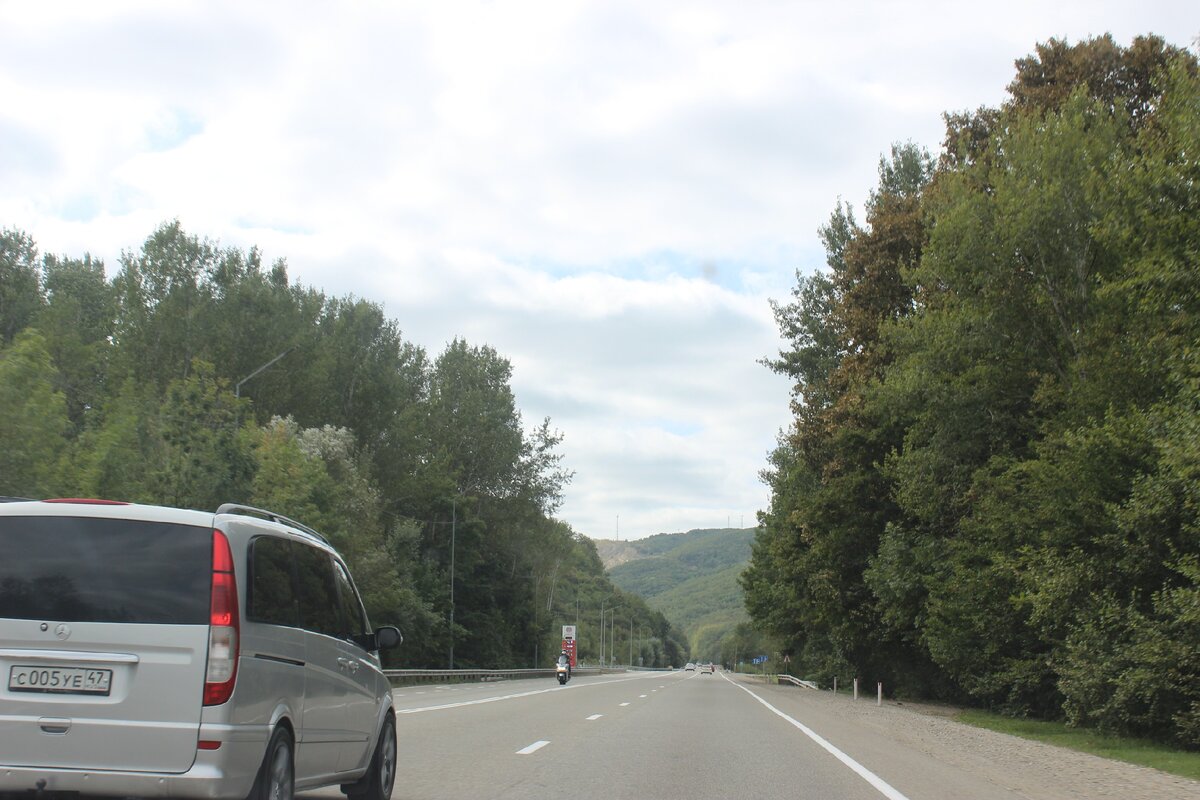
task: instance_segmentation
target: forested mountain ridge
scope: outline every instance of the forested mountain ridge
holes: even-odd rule
[[[618,586],[648,598],[661,594],[688,580],[705,576],[748,561],[754,529],[698,529],[683,533],[664,533],[628,542],[596,541],[597,549],[609,574]]]
[[[634,620],[645,664],[677,663],[684,647],[663,616],[611,586],[591,541],[552,516],[571,473],[562,466],[561,437],[546,420],[526,426],[510,386],[511,364],[493,349],[456,339],[435,357],[401,335],[400,326],[369,300],[335,297],[289,282],[285,261],[264,264],[260,252],[223,248],[170,222],[156,229],[137,250],[124,252],[112,277],[93,258],[43,255],[26,231],[0,230],[0,494],[31,497],[84,496],[213,510],[226,501],[265,507],[301,521],[325,533],[348,559],[373,622],[398,624],[406,634],[404,646],[387,654],[393,666],[542,666],[559,645],[562,624],[574,623],[615,596]],[[580,655],[595,660],[600,648],[595,626],[580,625]],[[618,627],[616,651],[628,653],[628,635]]]
[[[1200,747],[1200,275],[1200,69],[1193,54],[1147,35],[1123,49],[1106,36],[1072,45],[1053,39],[1019,62],[1002,106],[946,115],[946,140],[936,159],[913,144],[896,146],[881,162],[862,225],[840,201],[822,231],[828,268],[798,277],[790,301],[774,305],[785,348],[768,365],[792,380],[795,416],[765,470],[773,494],[743,580],[750,616],[799,670],[823,680],[856,676],[905,692],[971,702],[1020,715],[1036,715]]]
[[[617,565],[645,557],[632,541],[623,541],[598,539],[594,541],[597,551],[605,570],[609,570]]]
[[[597,541],[597,549],[603,559],[607,556],[606,568],[613,583],[626,591],[646,598],[649,605],[666,616],[675,627],[686,634],[694,656],[708,660],[720,660],[722,642],[738,624],[747,621],[742,591],[736,580],[750,559],[754,529],[703,529],[681,533],[659,534],[639,540],[616,542],[609,540]]]

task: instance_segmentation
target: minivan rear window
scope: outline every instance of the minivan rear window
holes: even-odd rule
[[[0,617],[57,621],[180,624],[208,624],[212,537],[210,528],[164,523],[79,517],[0,517]]]

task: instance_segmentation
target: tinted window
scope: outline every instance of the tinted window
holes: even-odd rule
[[[86,622],[208,624],[211,587],[212,532],[209,528],[138,521],[60,517],[0,517],[0,617]]]
[[[247,617],[252,620],[267,623],[294,626],[299,625],[299,608],[293,585],[293,545],[289,540],[270,537],[257,537],[251,544],[249,594]]]
[[[295,549],[301,623],[307,629],[333,636],[339,636],[338,603],[331,557],[324,551],[305,545],[297,545]]]
[[[341,563],[334,561],[335,580],[340,602],[340,615],[339,620],[340,636],[347,639],[366,632],[365,615],[360,601],[347,570]]]

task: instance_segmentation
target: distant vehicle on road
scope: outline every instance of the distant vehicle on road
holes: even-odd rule
[[[0,793],[193,798],[292,798],[295,792],[335,784],[356,800],[386,800],[392,792],[397,758],[392,694],[377,653],[401,643],[400,631],[390,625],[371,630],[360,597],[342,557],[316,531],[271,512],[226,503],[214,512],[88,500],[0,503],[0,681]]]
[[[714,674],[714,666],[711,662],[700,666],[699,670],[701,674]]]
[[[694,662],[688,662],[685,667],[685,671],[693,671],[697,668]]]

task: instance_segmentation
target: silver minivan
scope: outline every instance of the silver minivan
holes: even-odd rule
[[[400,631],[390,625],[371,630],[356,587],[341,557],[318,533],[282,516],[245,506],[223,505],[215,513],[91,500],[0,502],[0,791],[178,798],[290,798],[298,790],[336,784],[353,799],[382,800],[390,796],[395,776],[396,734],[390,687],[377,652],[401,643]]]

